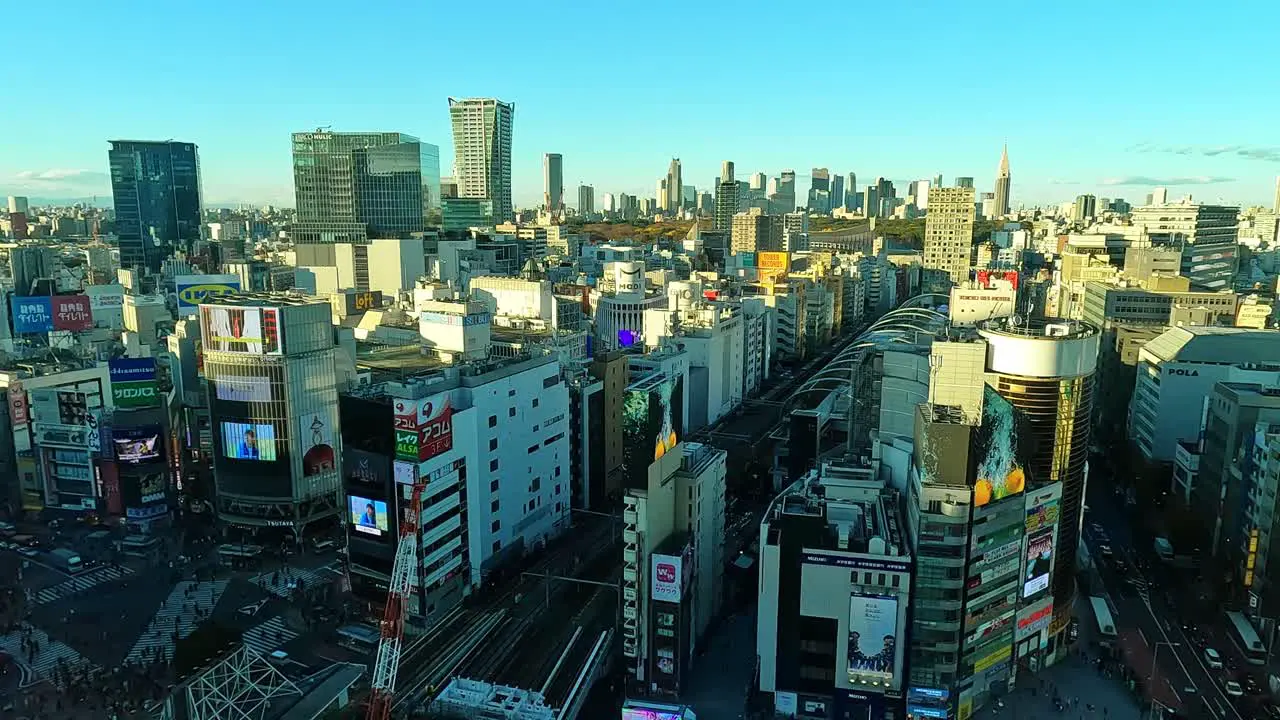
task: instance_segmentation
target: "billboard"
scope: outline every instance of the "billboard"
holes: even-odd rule
[[[272,461],[276,460],[276,442],[274,426],[268,423],[234,422],[223,421],[222,426],[223,453],[226,458],[239,460]]]
[[[847,652],[848,674],[865,677],[869,676],[888,682],[893,681],[898,663],[898,651],[897,637],[898,601],[894,597],[854,594],[850,596],[849,633]]]
[[[349,315],[379,308],[383,305],[383,291],[350,292],[345,295],[345,312]]]
[[[974,437],[975,446],[973,455],[977,463],[973,503],[976,508],[1023,493],[1026,486],[1026,475],[1023,462],[1020,458],[1018,445],[1022,422],[1012,405],[987,385],[984,389],[984,404],[982,422]]]
[[[213,386],[216,399],[234,402],[244,402],[267,403],[271,402],[273,398],[271,379],[265,376],[223,376],[209,381]]]
[[[1061,483],[1056,483],[1048,487],[1040,489],[1027,496],[1026,505],[1025,534],[1031,534],[1044,527],[1051,527],[1056,525],[1060,516]]]
[[[132,428],[113,428],[112,443],[116,460],[120,463],[134,465],[155,461],[161,459],[162,449],[162,429],[158,426],[151,425]]]
[[[651,578],[651,600],[678,603],[682,598],[683,560],[682,556],[672,555],[653,554],[651,562],[652,571]]]
[[[395,453],[398,460],[422,462],[452,450],[453,446],[452,406],[448,394],[440,394],[424,400],[398,399],[394,401]]]
[[[78,332],[92,329],[94,325],[91,301],[87,295],[73,295],[69,296],[53,296],[52,301],[52,322],[54,330]]]
[[[14,333],[19,334],[46,333],[51,331],[53,327],[53,306],[51,297],[24,297],[12,296],[11,301],[11,315]]]
[[[278,310],[274,308],[205,305],[200,308],[204,350],[257,354],[280,355],[282,350]]]
[[[337,457],[334,447],[334,429],[327,413],[304,413],[299,420],[299,432],[297,437],[303,449],[302,460],[302,477],[309,477],[336,470],[337,466]]]
[[[30,419],[30,410],[26,392],[20,381],[14,380],[8,387],[7,391],[10,419],[15,426],[28,423]]]
[[[195,313],[201,304],[208,303],[211,299],[240,292],[241,285],[239,276],[232,274],[216,274],[212,275],[193,275],[179,276],[174,279],[177,298],[177,306],[180,313],[184,312]]]
[[[1023,598],[1028,597],[1047,588],[1049,584],[1049,577],[1052,569],[1053,553],[1054,527],[1050,526],[1028,537],[1026,555],[1026,569],[1024,577]]]
[[[349,521],[356,532],[379,537],[388,532],[387,502],[351,495],[349,498]]]
[[[674,378],[663,377],[658,382],[627,390],[623,408],[623,459],[628,485],[632,487],[646,487],[648,482],[648,468],[676,447],[684,435],[683,420],[683,375]]]
[[[156,379],[156,366],[154,358],[122,358],[108,361],[114,407],[126,408],[153,407],[159,405],[159,397]]]

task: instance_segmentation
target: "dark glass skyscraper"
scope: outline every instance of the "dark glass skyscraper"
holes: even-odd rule
[[[153,273],[158,272],[164,260],[172,256],[177,249],[190,254],[194,242],[200,239],[202,201],[198,150],[196,144],[173,141],[139,141],[111,140],[109,161],[121,261],[123,268],[142,268]]]

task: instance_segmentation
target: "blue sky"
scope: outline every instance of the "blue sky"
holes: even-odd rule
[[[649,2],[645,3],[511,2],[221,0],[214,2],[57,0],[40,7],[47,22],[9,27],[0,79],[0,193],[50,197],[107,195],[107,139],[183,139],[200,144],[206,201],[292,203],[289,133],[325,126],[338,130],[396,130],[439,144],[446,176],[452,159],[447,96],[494,96],[515,103],[514,193],[521,206],[541,198],[541,153],[562,152],[570,204],[580,181],[604,191],[652,194],[672,155],[683,158],[684,181],[706,189],[725,158],[735,160],[739,175],[823,166],[868,180],[974,175],[980,189],[990,191],[1002,141],[1009,141],[1015,203],[1061,202],[1084,192],[1139,201],[1155,183],[1206,200],[1269,204],[1280,167],[1280,54],[1263,29],[1280,27],[1280,6],[1272,2],[1164,3],[1146,0],[964,3],[924,0],[911,3]]]

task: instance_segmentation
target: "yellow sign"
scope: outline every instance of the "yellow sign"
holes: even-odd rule
[[[973,714],[973,699],[970,697],[960,699],[958,711],[958,720],[970,720]]]
[[[757,255],[757,267],[763,270],[778,270],[784,273],[790,271],[790,255],[786,252],[759,252]]]
[[[977,661],[974,666],[974,672],[981,672],[1010,657],[1012,653],[1012,647],[1007,645],[1001,647],[996,651]]]

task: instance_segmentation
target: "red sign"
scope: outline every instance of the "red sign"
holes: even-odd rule
[[[91,329],[94,325],[93,321],[90,298],[86,295],[73,295],[69,296],[56,296],[52,298],[53,306],[53,329],[67,331],[83,331]]]
[[[103,494],[105,499],[106,511],[108,515],[117,516],[123,515],[125,511],[123,505],[118,470],[115,462],[107,461],[99,461],[97,468],[101,479]]]
[[[397,430],[418,430],[416,402],[412,401],[399,399],[394,400],[394,428]]]
[[[431,417],[419,431],[419,460],[427,460],[452,449],[452,409],[447,400],[444,406],[437,415]]]
[[[1019,629],[1023,629],[1048,616],[1052,613],[1053,608],[1051,604],[1047,604],[1045,607],[1031,614],[1020,619],[1018,623]]]
[[[656,570],[658,581],[666,583],[674,583],[676,580],[676,569],[674,565],[669,563],[657,563]]]
[[[30,419],[28,401],[26,393],[20,382],[12,382],[8,388],[8,400],[10,417],[12,424],[19,425],[28,423]]]

